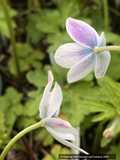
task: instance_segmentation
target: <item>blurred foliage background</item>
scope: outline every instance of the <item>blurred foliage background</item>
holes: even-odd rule
[[[120,113],[120,53],[111,52],[111,61],[105,77],[101,79],[95,79],[93,72],[81,80],[72,84],[67,84],[67,75],[68,69],[65,69],[54,63],[54,54],[56,50],[60,45],[73,42],[66,31],[65,24],[68,17],[82,20],[86,22],[96,29],[99,34],[104,31],[107,42],[107,45],[120,45],[120,0],[115,0],[111,1],[103,0],[41,0],[6,0],[6,6],[4,7],[2,0],[0,0],[0,150],[2,151],[11,138],[15,136],[20,131],[26,127],[39,121],[40,121],[39,112],[39,104],[42,97],[43,91],[47,83],[47,71],[50,70],[53,72],[54,78],[62,88],[63,94],[63,100],[59,116],[64,119],[69,121],[74,127],[80,126],[81,148],[92,154],[116,154],[116,159],[120,160],[120,121],[115,129],[113,138],[109,139],[102,138],[102,134],[105,128],[111,125],[114,120]],[[11,160],[36,160],[40,159],[45,160],[54,160],[58,158],[58,154],[61,153],[69,154],[70,152],[69,148],[63,147],[44,129],[37,129],[24,136],[13,146],[11,151],[8,154],[7,160],[11,157]],[[12,156],[10,155],[12,151]]]

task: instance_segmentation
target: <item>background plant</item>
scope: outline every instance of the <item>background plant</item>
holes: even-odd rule
[[[97,0],[57,0],[59,1],[52,0],[48,1],[44,0],[38,1],[40,0],[17,1],[11,0],[7,2],[7,6],[11,24],[14,35],[17,58],[20,70],[20,75],[18,74],[15,61],[14,51],[8,26],[2,3],[0,3],[0,69],[2,80],[1,91],[2,89],[2,94],[0,98],[0,147],[1,151],[13,136],[15,136],[18,132],[26,127],[39,121],[39,114],[38,107],[45,87],[47,83],[47,71],[51,70],[54,75],[54,78],[62,88],[63,92],[63,101],[60,114],[60,117],[68,120],[75,127],[80,126],[81,130],[82,140],[81,146],[90,153],[112,154],[116,154],[119,160],[119,139],[120,123],[115,127],[113,138],[109,139],[102,138],[102,133],[107,126],[110,126],[118,114],[120,114],[120,83],[119,85],[120,77],[120,53],[111,52],[111,61],[106,76],[102,79],[95,80],[93,72],[86,77],[78,82],[72,84],[68,84],[66,79],[68,70],[62,68],[55,63],[53,57],[55,51],[61,44],[72,42],[72,41],[65,29],[65,22],[68,17],[71,17],[76,19],[80,19],[86,22],[96,29],[99,34],[103,31],[105,32],[105,36],[107,40],[107,45],[120,45],[120,32],[119,27],[120,5],[115,2],[117,1],[108,1],[108,5],[106,0],[101,1]],[[12,149],[19,151],[14,152],[14,156],[23,159],[55,159],[56,155],[55,153],[61,153],[61,146],[43,129],[32,131],[17,142]],[[70,152],[67,148],[62,148],[63,152],[69,153]]]

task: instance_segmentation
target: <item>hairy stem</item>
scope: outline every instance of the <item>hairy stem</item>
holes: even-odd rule
[[[104,46],[102,47],[94,47],[94,53],[98,54],[103,51],[120,51],[120,46]]]

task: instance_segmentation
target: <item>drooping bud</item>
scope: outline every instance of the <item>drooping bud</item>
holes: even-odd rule
[[[104,130],[103,135],[104,138],[108,139],[112,138],[113,134],[113,131],[109,128],[108,128]]]

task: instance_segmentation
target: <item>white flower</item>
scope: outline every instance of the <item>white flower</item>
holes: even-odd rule
[[[61,66],[65,68],[70,68],[69,73],[68,71],[67,79],[69,83],[77,81],[81,79],[91,72],[95,67],[95,76],[96,78],[100,78],[104,76],[108,67],[111,57],[109,51],[103,51],[99,53],[94,53],[94,48],[97,47],[101,47],[106,45],[106,40],[104,34],[104,32],[101,33],[101,37],[98,35],[94,28],[91,27],[91,26],[84,22],[79,20],[71,19],[73,18],[68,18],[66,22],[66,29],[71,38],[77,43],[68,43],[63,45],[58,48],[55,54],[55,62]]]
[[[62,96],[62,92],[60,87],[56,82],[54,87],[52,91],[53,92],[50,92],[51,86],[52,88],[53,80],[53,76],[51,71],[48,71],[48,83],[44,90],[43,97],[40,103],[39,109],[40,113],[40,116],[42,120],[45,124],[45,126],[49,133],[58,141],[67,146],[75,149],[80,151],[81,152],[85,154],[89,154],[87,152],[82,149],[79,148],[73,144],[66,140],[75,140],[75,136],[74,135],[78,134],[76,130],[72,127],[70,123],[57,117],[59,112],[60,106],[63,98]]]

